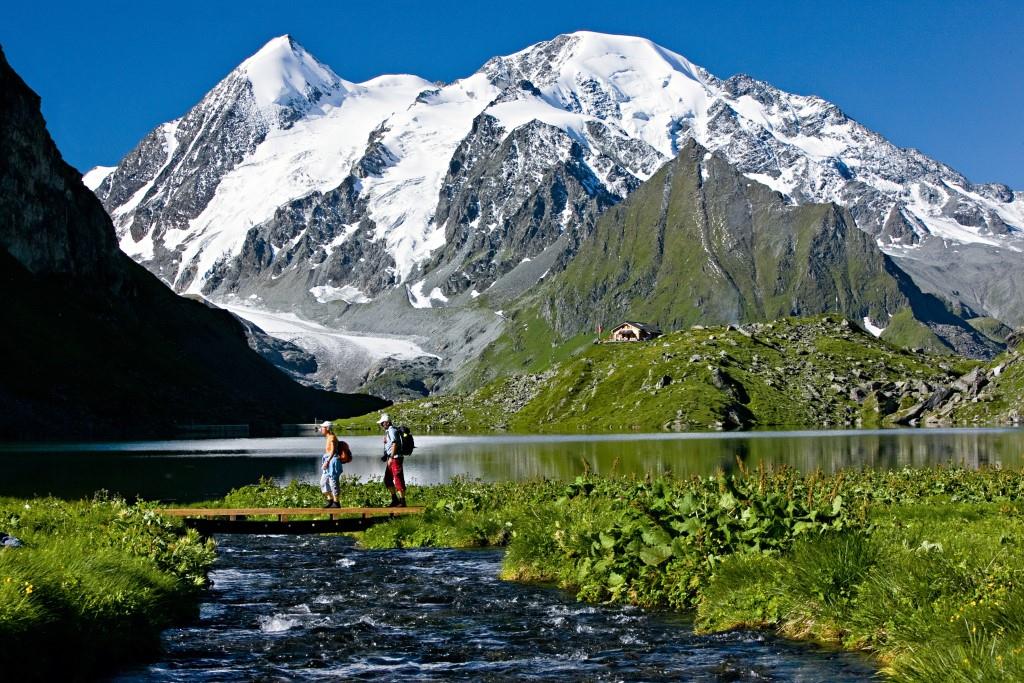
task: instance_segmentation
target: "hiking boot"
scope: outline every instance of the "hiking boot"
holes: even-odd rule
[[[397,502],[396,507],[406,507],[406,502],[404,498],[402,498]]]

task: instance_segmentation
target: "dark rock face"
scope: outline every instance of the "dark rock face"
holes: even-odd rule
[[[122,286],[123,278],[117,267],[121,260],[115,237],[103,208],[85,192],[77,174],[63,163],[45,128],[39,109],[40,100],[10,68],[0,51],[0,82],[3,106],[0,110],[0,204],[0,239],[8,257],[17,262],[18,267],[33,276],[57,275],[70,278],[77,277],[101,280],[110,287]]]
[[[879,236],[881,241],[891,244],[913,245],[918,243],[920,239],[918,232],[898,205],[893,205],[888,214]]]
[[[445,283],[445,295],[456,295],[472,287],[482,292],[526,258],[535,257],[567,232],[572,245],[587,233],[598,215],[641,184],[637,177],[611,154],[600,151],[588,151],[558,128],[537,121],[521,126],[508,135],[493,117],[485,114],[478,117],[472,130],[453,156],[442,191],[435,219],[446,228],[446,245],[434,256],[433,266],[454,262],[463,264]],[[595,174],[591,167],[604,169],[607,178],[616,179],[620,194],[614,193]],[[658,156],[650,147],[646,153]]]
[[[37,97],[12,70],[0,52],[0,297],[5,303],[0,349],[8,364],[0,378],[0,438],[145,435],[166,434],[177,423],[249,423],[276,424],[367,412],[386,404],[377,398],[317,392],[297,385],[249,349],[241,326],[227,313],[178,296],[118,250],[113,227],[95,196],[83,186],[78,173],[64,162],[45,129]]]
[[[412,360],[384,359],[374,364],[368,371],[360,390],[395,402],[419,399],[436,392],[440,384],[444,381],[446,374],[440,367],[439,359],[430,357],[425,357]]]
[[[255,324],[242,318],[235,316],[244,329],[250,346],[257,353],[276,367],[282,370],[296,381],[307,386],[317,386],[307,377],[316,373],[319,367],[315,357],[294,344],[271,336]]]

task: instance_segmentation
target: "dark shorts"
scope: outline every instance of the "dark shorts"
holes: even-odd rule
[[[394,458],[390,458],[386,465],[384,475],[384,485],[389,489],[393,489],[398,492],[404,492],[405,488],[403,465],[401,459]]]

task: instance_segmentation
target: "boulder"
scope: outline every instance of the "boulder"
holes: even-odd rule
[[[920,417],[925,411],[926,402],[922,401],[899,413],[893,418],[893,423],[900,425],[915,425]]]
[[[953,389],[974,398],[981,389],[989,383],[989,381],[981,367],[977,367],[970,372],[956,380],[952,385]]]

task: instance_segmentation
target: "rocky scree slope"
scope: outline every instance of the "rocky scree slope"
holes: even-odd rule
[[[999,184],[973,184],[954,170],[913,150],[899,149],[821,98],[790,94],[744,75],[721,80],[683,57],[641,38],[577,31],[489,61],[469,77],[447,84],[433,84],[414,76],[384,76],[357,85],[340,78],[288,36],[274,39],[230,74],[182,118],[158,126],[114,169],[97,169],[88,176],[115,222],[122,248],[176,288],[218,298],[255,296],[268,307],[286,307],[322,321],[346,317],[370,330],[381,318],[371,310],[396,289],[407,305],[425,308],[471,306],[476,295],[511,277],[514,293],[531,286],[544,271],[519,268],[525,259],[565,264],[597,215],[625,197],[693,139],[795,203],[831,201],[848,208],[856,226],[870,235],[923,288],[964,309],[965,317],[988,316],[1023,325],[1024,195]],[[887,327],[884,315],[872,324]]]
[[[618,432],[641,430],[689,431],[762,427],[868,427],[912,423],[921,413],[914,407],[929,400],[940,388],[954,385],[976,369],[979,363],[899,350],[837,315],[787,319],[765,323],[704,327],[671,333],[649,342],[592,344],[587,350],[540,373],[502,377],[470,393],[397,404],[390,409],[395,419],[419,431]],[[342,429],[373,429],[372,415],[338,422]]]
[[[1024,422],[1024,355],[1022,351],[1023,334],[1019,331],[1010,336],[1008,351],[985,366],[977,368],[953,382],[937,386],[931,395],[909,407],[903,416],[905,420],[927,425],[944,426],[987,426],[1000,424],[1018,426]]]
[[[0,438],[100,437],[165,434],[177,423],[272,423],[308,421],[319,415],[360,414],[385,404],[373,397],[330,394],[297,385],[249,349],[241,326],[228,314],[178,296],[118,249],[114,228],[96,197],[83,185],[78,173],[64,162],[47,132],[37,97],[12,69],[0,51],[0,298],[4,303],[0,352],[7,362],[0,379]]]

